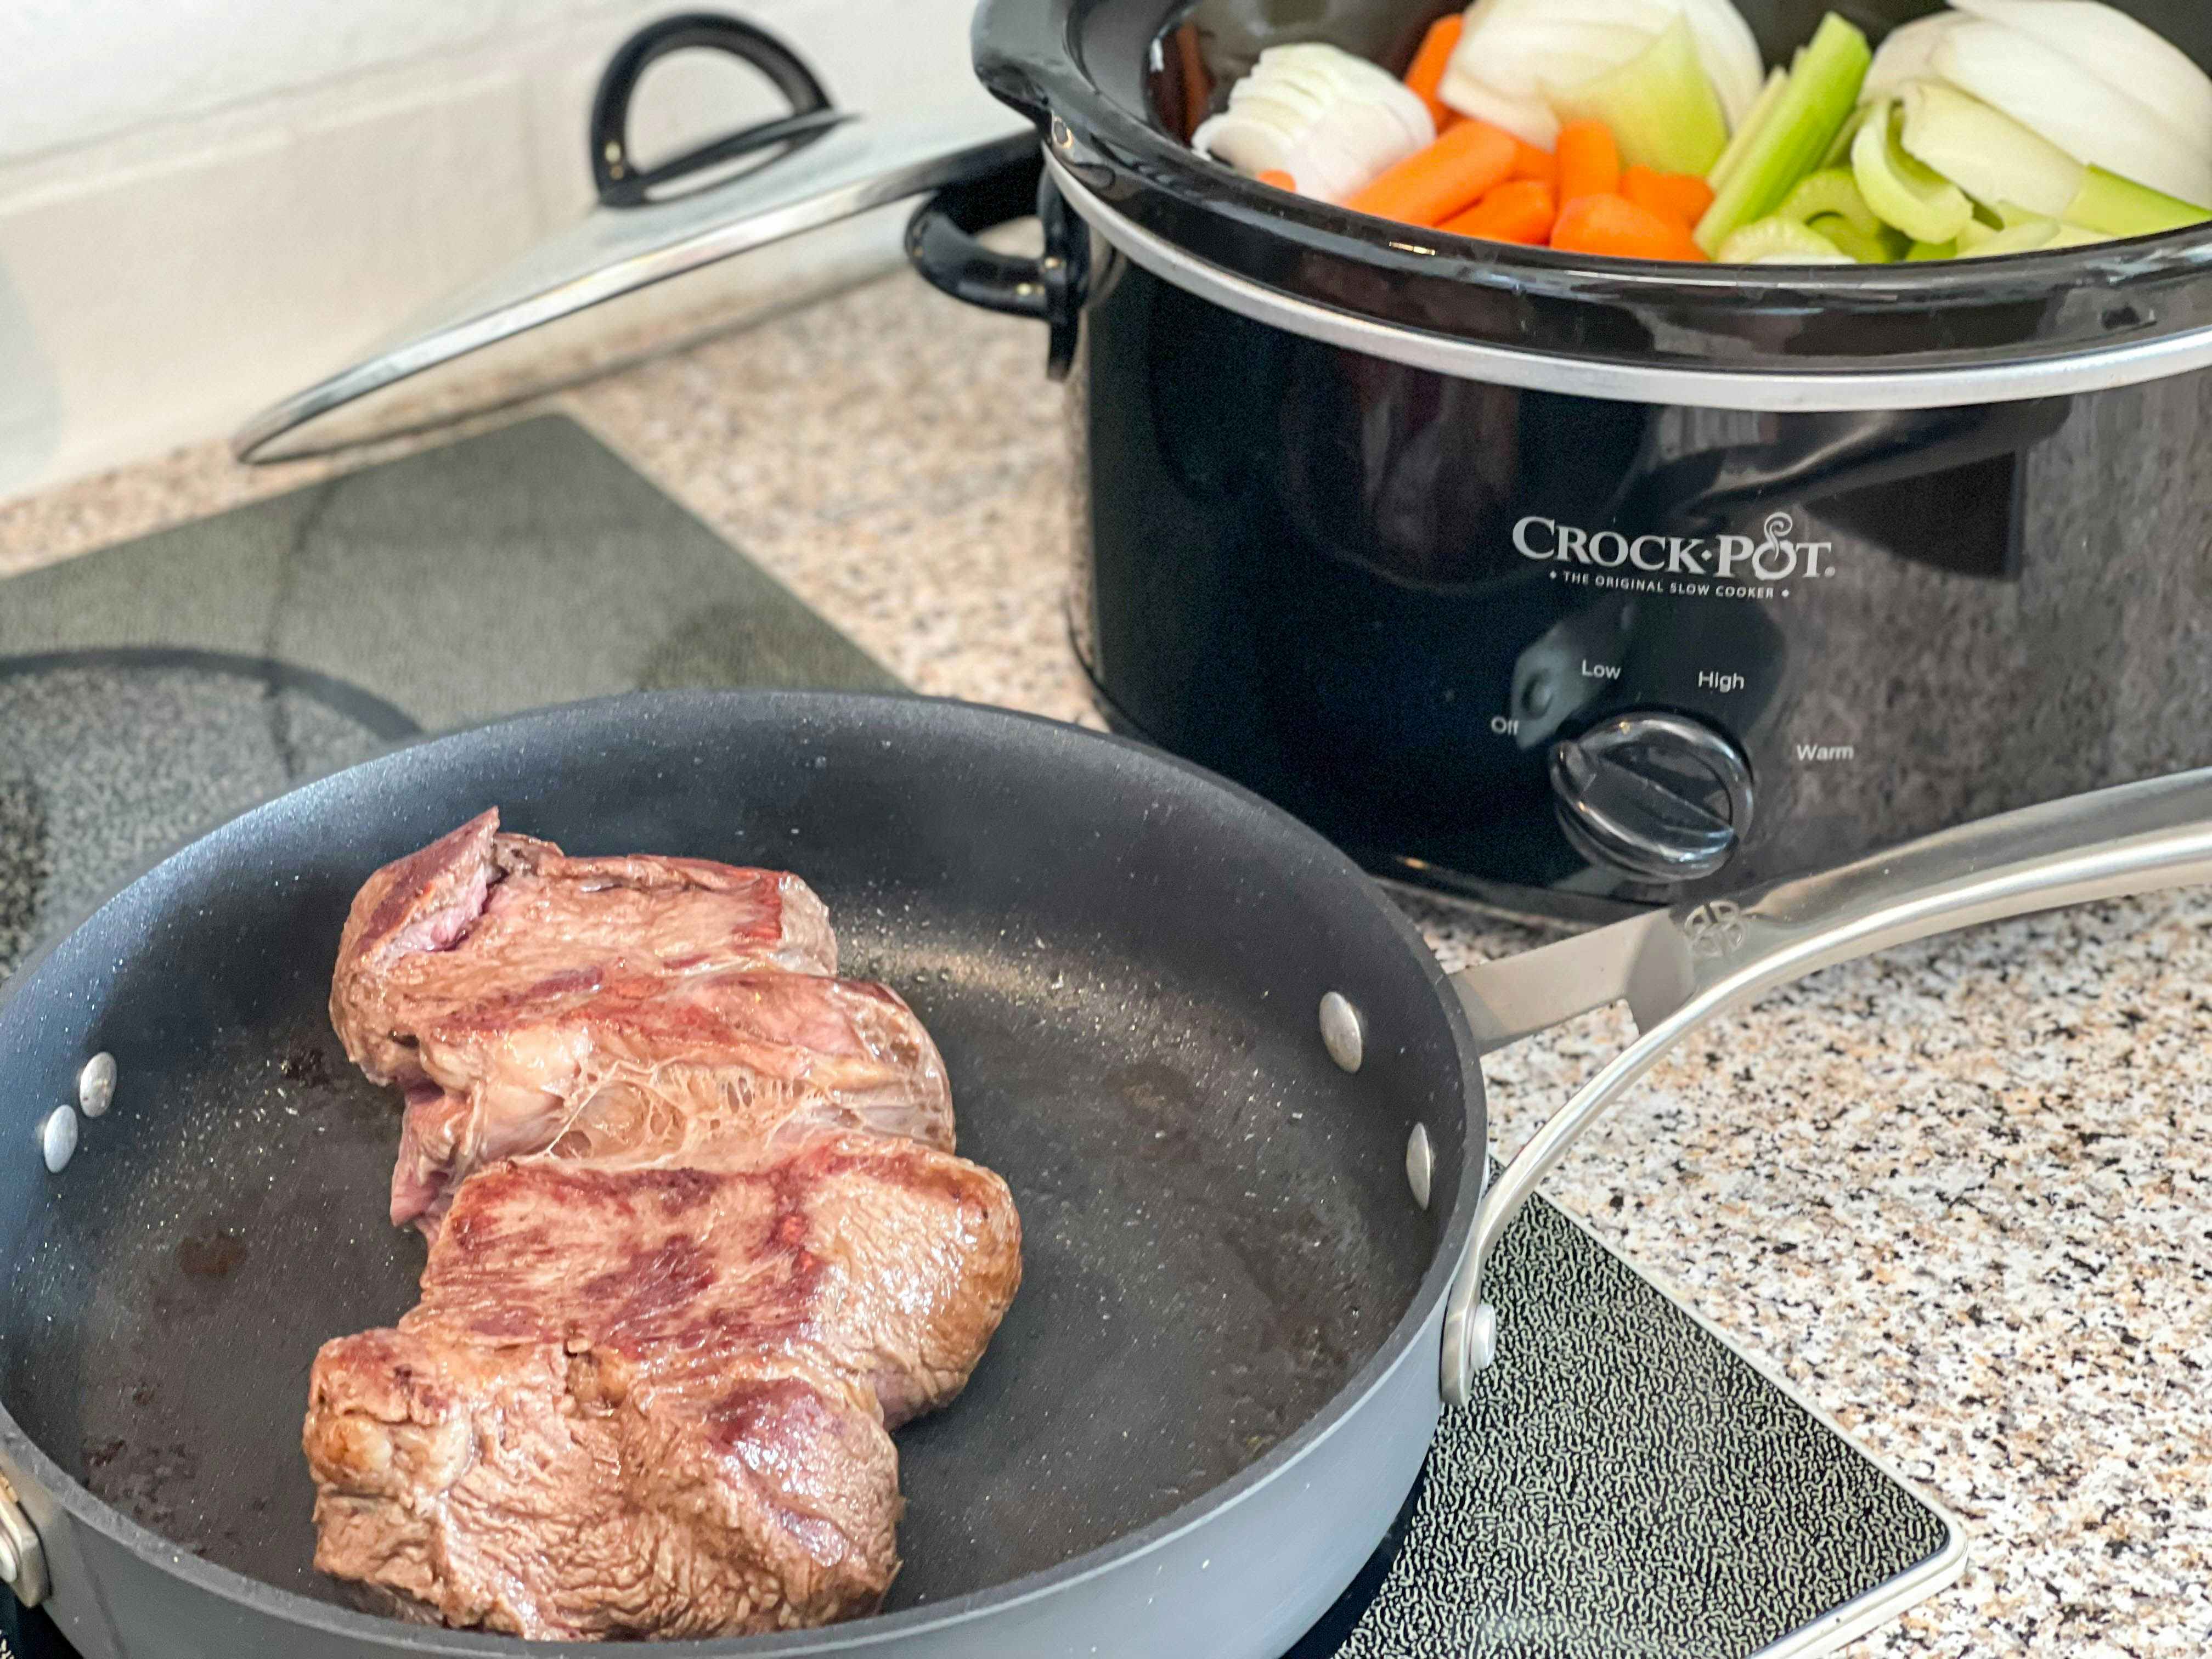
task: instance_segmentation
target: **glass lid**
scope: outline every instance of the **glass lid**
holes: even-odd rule
[[[733,256],[825,228],[1018,161],[1036,152],[1036,132],[1020,116],[979,100],[960,114],[902,125],[863,119],[836,109],[813,72],[774,37],[732,19],[689,14],[645,28],[611,60],[594,101],[589,145],[599,205],[578,224],[411,322],[368,356],[258,415],[233,440],[241,461],[268,462],[322,453],[434,425],[592,374],[654,343],[710,327],[749,298],[743,266],[728,264]],[[629,100],[649,63],[687,46],[726,52],[760,69],[791,105],[791,114],[749,128],[648,170],[630,164],[627,132]],[[744,170],[720,182],[672,194],[702,174],[736,166]]]

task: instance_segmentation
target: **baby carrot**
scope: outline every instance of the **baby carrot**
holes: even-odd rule
[[[1440,228],[1450,234],[1527,246],[1540,246],[1549,240],[1558,210],[1553,185],[1540,179],[1520,179],[1499,185],[1488,192],[1475,207],[1444,222]]]
[[[1441,132],[1456,114],[1442,103],[1437,94],[1440,83],[1463,32],[1464,13],[1455,12],[1431,24],[1404,77],[1405,85],[1424,100]]]
[[[1296,179],[1288,172],[1279,169],[1270,169],[1255,175],[1256,181],[1283,191],[1297,193]]]
[[[1471,206],[1494,186],[1506,179],[1515,160],[1518,140],[1483,121],[1469,119],[1454,125],[1431,146],[1385,171],[1346,204],[1354,211],[1430,228]]]
[[[1568,123],[1561,129],[1556,152],[1559,174],[1559,197],[1565,204],[1583,196],[1615,194],[1620,185],[1620,157],[1616,140],[1608,128],[1597,120],[1579,120]]]
[[[1559,165],[1557,158],[1553,153],[1522,142],[1517,147],[1511,179],[1523,180],[1539,180],[1556,186],[1559,181]]]
[[[1699,262],[1706,258],[1686,226],[1640,206],[1617,193],[1583,196],[1564,204],[1553,233],[1552,246],[1558,250],[1623,258]]]
[[[1693,174],[1664,173],[1643,166],[1629,167],[1623,174],[1620,193],[1647,210],[1695,228],[1712,204],[1715,193],[1705,179]]]

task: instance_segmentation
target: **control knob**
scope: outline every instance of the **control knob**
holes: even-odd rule
[[[1716,874],[1729,862],[1750,831],[1753,783],[1748,763],[1731,740],[1698,721],[1675,714],[1631,713],[1607,720],[1575,739],[1559,742],[1551,751],[1550,775],[1559,823],[1575,848],[1593,863],[1658,882],[1688,882]]]

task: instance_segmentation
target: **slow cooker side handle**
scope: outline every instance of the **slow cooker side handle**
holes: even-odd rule
[[[987,309],[1043,321],[1048,327],[1048,376],[1064,381],[1072,368],[1090,284],[1090,240],[1087,227],[1070,210],[1034,154],[1018,166],[951,186],[925,203],[909,222],[905,246],[910,262],[927,281],[951,297]],[[1029,216],[1033,211],[1043,228],[1043,252],[1036,257],[1000,252],[981,240],[981,232]]]

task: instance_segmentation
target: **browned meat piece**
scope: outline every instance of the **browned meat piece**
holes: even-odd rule
[[[422,1301],[398,1327],[330,1342],[315,1361],[304,1443],[318,1486],[319,1568],[386,1591],[412,1615],[543,1638],[729,1636],[820,1624],[876,1607],[896,1571],[896,1459],[884,1427],[945,1403],[962,1388],[1019,1285],[1019,1224],[1006,1187],[990,1172],[915,1142],[867,1134],[823,1134],[767,1166],[742,1170],[607,1169],[541,1159],[492,1166],[462,1185],[425,1269]]]
[[[369,1587],[403,1615],[549,1638],[720,1636],[817,1625],[873,1609],[896,1571],[897,1460],[887,1431],[959,1393],[1019,1284],[1019,1223],[1003,1182],[952,1156],[953,1114],[942,1060],[910,1008],[885,988],[837,980],[827,914],[796,878],[677,859],[569,860],[551,844],[501,833],[490,812],[374,877],[354,902],[332,989],[332,1021],[363,1070],[407,1091],[392,1214],[432,1237],[422,1302],[398,1326],[328,1343],[316,1361],[304,1442],[318,1486],[319,1567]]]
[[[550,843],[501,833],[489,811],[424,849],[375,873],[356,897],[343,935],[331,999],[333,1022],[352,1056],[373,1079],[404,1084],[409,1102],[392,1189],[392,1219],[434,1231],[448,1190],[480,1164],[560,1146],[565,1156],[595,1156],[620,1146],[641,1162],[678,1162],[718,1143],[766,1144],[823,1125],[860,1124],[952,1149],[951,1106],[940,1058],[910,1009],[882,987],[835,981],[835,943],[819,898],[792,875],[669,858],[569,859]]]
[[[551,843],[501,832],[495,810],[372,875],[355,899],[343,936],[330,1001],[333,1024],[354,1060],[378,1082],[419,1082],[412,1047],[413,1032],[427,1020],[562,986],[611,983],[639,973],[677,976],[761,968],[834,975],[836,945],[822,901],[796,876],[684,859],[647,857],[569,859]]]
[[[496,1160],[551,1149],[562,1156],[666,1165],[753,1160],[763,1150],[823,1127],[862,1127],[953,1149],[953,1109],[943,1063],[927,1032],[904,1002],[884,987],[787,973],[740,971],[671,976],[642,974],[556,988],[425,1018],[412,1028],[423,1083],[410,1087],[392,1190],[392,1220],[434,1232],[447,1194],[473,1170]]]

